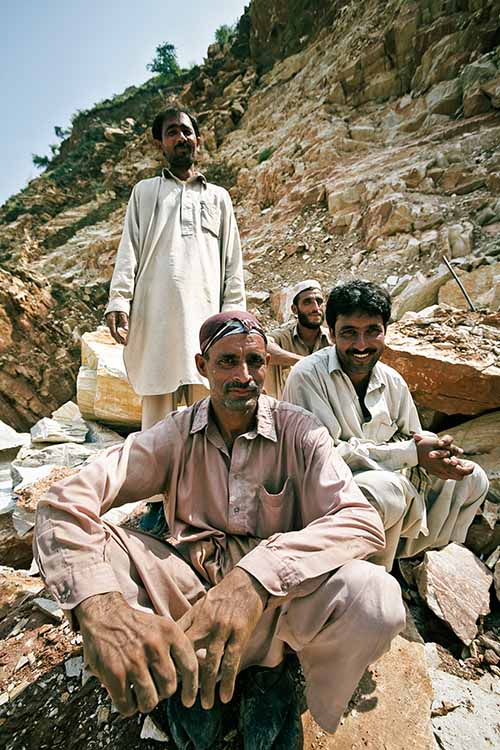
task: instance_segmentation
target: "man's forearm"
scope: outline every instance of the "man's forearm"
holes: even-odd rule
[[[267,349],[269,354],[271,355],[270,363],[271,365],[286,366],[292,366],[302,359],[302,356],[292,352],[283,349],[273,341],[269,339]]]

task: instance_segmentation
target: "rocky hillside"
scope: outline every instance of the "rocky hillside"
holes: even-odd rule
[[[451,274],[442,264],[443,254],[453,260],[478,306],[497,311],[500,300],[500,4],[498,0],[343,1],[251,0],[231,47],[210,46],[205,63],[180,77],[171,87],[160,76],[76,116],[70,134],[44,173],[0,208],[0,419],[22,430],[73,396],[82,332],[93,329],[101,318],[128,195],[136,180],[156,174],[160,166],[147,131],[154,112],[174,98],[198,113],[204,133],[203,168],[209,178],[231,189],[243,238],[249,303],[266,319],[278,316],[281,290],[305,274],[318,277],[327,288],[337,280],[354,274],[386,283],[395,296],[398,315],[436,302]]]

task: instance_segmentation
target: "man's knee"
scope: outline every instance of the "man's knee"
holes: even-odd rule
[[[406,511],[407,501],[405,493],[399,477],[395,472],[372,470],[354,474],[354,480],[370,503],[376,508],[383,522],[385,529],[389,529],[401,520]]]
[[[347,563],[335,573],[336,581],[346,588],[349,614],[371,632],[378,630],[381,636],[390,639],[405,628],[406,618],[400,587],[394,577],[387,573],[383,567],[363,560],[355,560]]]
[[[489,486],[489,481],[486,473],[483,468],[476,464],[474,464],[474,469],[472,474],[462,480],[464,484],[464,493],[467,497],[467,501],[474,502],[480,498],[484,498],[488,492]]]

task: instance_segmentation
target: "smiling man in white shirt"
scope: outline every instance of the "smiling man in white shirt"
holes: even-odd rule
[[[386,549],[371,558],[391,569],[395,557],[411,557],[426,549],[442,547],[452,541],[463,543],[469,527],[488,490],[488,479],[480,466],[460,458],[463,452],[448,434],[442,438],[422,430],[416,408],[406,383],[396,371],[379,361],[385,347],[385,333],[391,312],[390,298],[385,291],[374,283],[356,280],[335,287],[330,294],[326,308],[326,318],[334,345],[318,351],[294,366],[286,384],[283,398],[312,412],[327,427],[341,455],[353,471],[356,483],[381,515],[386,533]]]

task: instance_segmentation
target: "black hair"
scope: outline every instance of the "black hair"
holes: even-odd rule
[[[337,317],[341,315],[351,315],[358,312],[370,315],[381,315],[385,328],[391,317],[391,303],[389,294],[380,286],[372,282],[357,280],[353,280],[336,286],[331,290],[327,302],[325,316],[329,327],[334,330]]]
[[[156,115],[153,121],[151,129],[153,139],[161,141],[163,136],[163,126],[165,121],[170,118],[179,118],[181,114],[187,115],[192,123],[193,129],[197,138],[200,138],[200,131],[198,122],[195,116],[190,112],[187,109],[174,107],[170,107],[164,110],[163,110]]]

